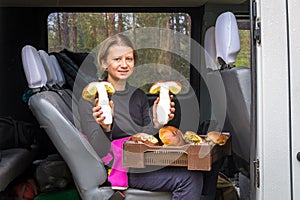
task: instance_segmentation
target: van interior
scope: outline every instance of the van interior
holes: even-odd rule
[[[203,134],[213,130],[231,133],[232,154],[225,158],[220,170],[234,182],[241,199],[250,199],[252,175],[251,154],[251,142],[255,136],[253,118],[254,96],[252,76],[255,72],[252,49],[252,5],[249,0],[218,0],[138,1],[94,0],[84,1],[74,0],[47,1],[33,0],[24,1],[16,0],[0,0],[0,66],[1,117],[10,117],[16,121],[29,123],[35,127],[37,133],[30,147],[22,147],[0,148],[0,199],[10,199],[12,189],[20,178],[34,171],[39,161],[47,159],[53,155],[57,155],[65,161],[71,173],[78,199],[107,199],[115,193],[110,187],[106,186],[107,170],[89,143],[80,132],[79,122],[80,118],[76,110],[76,104],[83,88],[87,81],[96,80],[97,69],[88,67],[82,67],[85,62],[89,62],[97,45],[110,35],[122,32],[140,34],[139,29],[153,31],[148,35],[162,34],[167,37],[172,33],[171,39],[180,38],[185,52],[189,52],[186,57],[175,51],[173,47],[169,46],[158,51],[141,51],[148,55],[163,55],[170,60],[152,60],[148,57],[144,56],[141,66],[147,67],[149,63],[160,63],[153,79],[160,79],[166,72],[171,79],[175,77],[184,83],[185,90],[176,96],[176,117],[169,123],[185,131],[190,130]],[[172,199],[171,193],[147,191],[130,188],[125,191],[126,199]],[[58,38],[58,23],[64,24],[64,20],[69,20],[69,43],[66,43],[66,38]],[[97,41],[88,45],[87,36],[82,36],[89,27],[97,32],[104,31],[95,37]],[[99,17],[99,24],[110,23],[113,16],[115,25],[113,30],[99,26],[88,19],[89,14],[94,18]],[[71,40],[75,29],[73,23],[76,17],[77,23],[78,44]],[[146,91],[150,82],[137,84]],[[148,94],[150,106],[156,96]],[[118,29],[121,18],[125,21],[122,29]],[[139,73],[152,74],[143,68]],[[171,66],[172,70],[164,71],[167,67]],[[87,80],[82,80],[80,74],[84,76]],[[172,72],[182,74],[175,76]],[[81,45],[83,39],[86,43]],[[67,66],[71,66],[68,72]],[[82,22],[79,27],[80,18]]]

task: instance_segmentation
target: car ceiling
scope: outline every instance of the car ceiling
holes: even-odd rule
[[[0,6],[3,7],[101,7],[142,7],[155,7],[159,6],[159,7],[163,6],[168,7],[194,7],[204,5],[205,3],[220,4],[239,4],[243,3],[248,0],[162,0],[132,0],[128,1],[116,0],[62,0],[0,0]]]

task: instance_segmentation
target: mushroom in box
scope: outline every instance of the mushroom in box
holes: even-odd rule
[[[184,141],[185,139],[186,143],[193,144],[199,144],[204,143],[206,142],[205,137],[201,136],[203,137],[200,136],[196,133],[192,131],[186,131],[184,135]]]
[[[159,137],[161,140],[164,146],[181,146],[185,144],[184,138],[183,137],[183,133],[177,128],[173,126],[164,126],[166,127],[162,127],[159,131]]]
[[[154,146],[158,145],[158,141],[157,138],[156,138],[152,135],[145,133],[137,133],[133,135],[132,135],[129,140],[130,141],[132,141],[136,143],[142,143],[146,144],[150,146]]]
[[[211,142],[212,142],[221,146],[226,144],[226,143],[230,136],[230,134],[226,132],[210,131],[212,132],[207,133],[206,141]]]

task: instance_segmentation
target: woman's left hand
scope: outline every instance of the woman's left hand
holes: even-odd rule
[[[155,127],[157,128],[161,128],[163,125],[158,122],[157,117],[157,111],[156,113],[158,102],[159,104],[159,98],[158,96],[154,102],[153,107],[153,122]],[[173,97],[173,95],[170,95],[170,101],[171,99],[170,106],[170,112],[168,116],[169,116],[168,121],[170,121],[174,118],[175,114],[174,115],[175,111],[175,102],[172,101]]]

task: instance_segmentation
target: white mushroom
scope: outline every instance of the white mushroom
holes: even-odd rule
[[[151,94],[155,94],[159,93],[159,102],[157,106],[157,119],[160,124],[167,124],[169,118],[170,110],[171,106],[170,105],[171,102],[169,92],[173,93],[174,94],[178,94],[181,90],[182,86],[179,82],[175,81],[161,81],[154,83],[150,88],[149,93]]]
[[[114,87],[111,84],[111,83],[104,81],[100,82],[92,82],[87,85],[83,90],[82,95],[83,98],[89,101],[94,101],[95,98],[98,97],[98,102],[97,106],[101,106],[101,111],[103,112],[102,116],[106,117],[105,118],[103,122],[105,124],[111,124],[112,122],[112,112],[109,102],[108,94],[113,94],[115,91]]]

